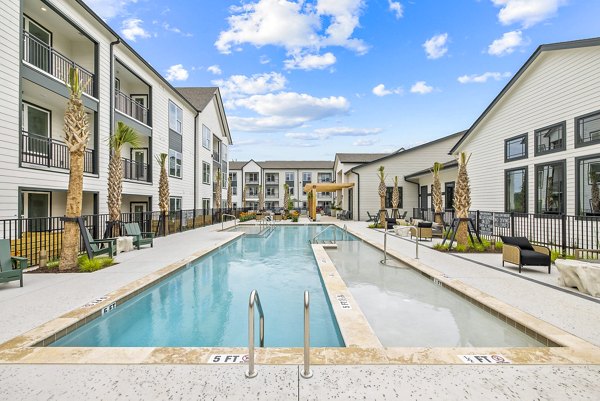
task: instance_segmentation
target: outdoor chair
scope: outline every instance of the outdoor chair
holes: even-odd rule
[[[396,224],[397,226],[397,219],[393,218],[386,218],[387,228],[388,230],[393,229]]]
[[[371,215],[370,212],[367,211],[368,218],[367,222],[376,222],[378,219],[378,213],[375,213],[375,215]]]
[[[0,283],[4,283],[19,280],[20,282],[20,287],[23,287],[23,269],[27,267],[27,258],[23,257],[11,256],[10,251],[10,240],[6,239],[0,239]]]
[[[502,266],[506,262],[518,265],[520,274],[522,270],[522,266],[526,265],[535,266],[547,266],[549,275],[551,271],[551,253],[549,248],[542,246],[532,245],[526,237],[518,237],[500,236],[503,243],[503,255]]]
[[[410,232],[411,236],[411,240],[413,236],[417,237],[420,239],[428,239],[432,240],[432,223],[430,222],[425,222],[422,221],[418,222],[416,227],[411,227]]]
[[[99,255],[107,254],[110,258],[116,255],[117,248],[116,245],[116,238],[98,239],[94,239],[86,226],[85,231],[85,235],[86,235],[92,250],[92,257],[101,256]],[[99,247],[103,245],[106,247]]]
[[[153,248],[153,241],[155,234],[152,232],[142,232],[138,223],[125,223],[124,226],[126,232],[128,236],[134,237],[133,242],[137,249],[139,250],[142,245],[149,245]]]

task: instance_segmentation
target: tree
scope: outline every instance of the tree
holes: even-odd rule
[[[217,209],[221,209],[222,197],[222,174],[220,169],[217,169],[216,173],[215,174],[215,208]]]
[[[167,153],[160,153],[155,156],[155,158],[161,169],[159,181],[159,208],[161,212],[161,218],[163,226],[163,231],[166,235],[168,227],[166,220],[166,216],[168,212],[169,208],[169,188],[168,177],[166,167],[166,162],[168,157]]]
[[[232,179],[230,175],[228,178],[227,197],[227,208],[229,209],[233,209],[232,195]]]
[[[283,200],[284,205],[284,209],[286,213],[286,215],[289,210],[290,197],[289,192],[289,186],[286,182],[283,187],[284,191],[284,202]]]
[[[442,213],[443,209],[442,194],[440,179],[439,174],[443,167],[443,163],[435,162],[431,171],[433,176],[432,195],[433,208],[435,213],[434,218],[436,223],[443,224]]]
[[[116,236],[118,233],[114,231],[118,227],[114,224],[120,220],[122,196],[123,168],[121,154],[122,149],[125,145],[129,145],[134,148],[140,147],[140,137],[136,131],[122,122],[118,122],[117,129],[110,139],[109,144],[111,151],[111,156],[109,164],[108,179],[107,183],[108,189],[108,198],[107,202],[109,213],[109,219],[113,227],[113,236]]]
[[[467,219],[471,203],[469,178],[467,171],[467,165],[470,158],[465,152],[461,152],[458,157],[458,174],[454,196],[454,206],[457,218],[462,219]],[[468,228],[467,221],[460,221],[456,233],[456,239],[457,243],[464,246],[468,246]]]
[[[394,185],[392,193],[392,198],[391,200],[392,204],[392,208],[396,211],[397,211],[399,204],[400,200],[398,184],[398,176],[394,176]],[[393,216],[396,217],[397,215]]]
[[[380,166],[378,169],[378,177],[380,181],[378,188],[378,192],[380,199],[380,204],[379,219],[379,223],[385,226],[386,222],[385,217],[386,219],[385,201],[387,189],[385,182],[384,166]]]
[[[245,210],[246,206],[246,199],[248,188],[249,188],[248,185],[246,185],[243,187],[242,196],[242,206]]]
[[[78,224],[74,219],[81,216],[83,191],[84,156],[89,137],[89,123],[81,97],[85,83],[80,82],[78,69],[72,67],[69,72],[69,79],[68,86],[70,95],[64,117],[64,134],[65,142],[69,150],[70,161],[69,174],[69,181],[67,193],[64,229],[63,233],[61,257],[59,265],[59,270],[67,270],[76,268],[78,264],[79,247],[80,243],[80,232]]]
[[[589,175],[591,182],[591,212],[597,214],[595,213],[600,213],[600,192],[598,184],[598,177],[595,171],[590,170],[589,171]]]
[[[265,201],[264,196],[263,187],[261,184],[259,187],[258,199],[259,197],[259,210],[262,211],[264,210],[265,206]]]

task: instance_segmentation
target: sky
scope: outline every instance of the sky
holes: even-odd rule
[[[230,160],[333,160],[336,152],[377,153],[412,147],[468,128],[490,103],[539,45],[600,36],[597,18],[600,13],[600,0],[236,0],[86,0],[89,5],[134,48],[175,86],[220,86],[234,144],[229,153]]]

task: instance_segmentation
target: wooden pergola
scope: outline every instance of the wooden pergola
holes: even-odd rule
[[[311,219],[315,220],[316,216],[317,197],[316,196],[317,192],[334,192],[346,188],[350,188],[354,186],[354,183],[310,183],[305,185],[303,191],[308,194],[308,212]]]

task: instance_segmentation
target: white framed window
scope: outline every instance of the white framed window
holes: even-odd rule
[[[182,109],[178,107],[175,103],[169,100],[169,128],[177,133],[182,134],[183,120],[183,113]]]
[[[182,198],[180,197],[170,197],[169,200],[169,211],[172,212],[176,212],[181,210],[182,200]]]
[[[204,148],[211,150],[211,140],[212,134],[209,128],[204,125],[202,125],[202,144]]]
[[[182,155],[181,153],[171,149],[169,149],[169,175],[173,177],[182,178]]]
[[[211,168],[209,163],[203,162],[202,165],[202,180],[203,184],[210,184],[210,180],[211,174],[210,172]]]
[[[295,176],[294,172],[286,172],[285,175],[285,181],[288,182],[294,182],[295,180]]]
[[[330,173],[318,173],[318,182],[321,183],[327,183],[332,181],[332,174]]]
[[[310,172],[303,172],[302,176],[303,178],[303,182],[308,183],[312,181],[312,173]]]
[[[249,183],[258,183],[258,174],[257,172],[253,172],[251,173],[246,173],[246,181]]]
[[[265,179],[266,183],[278,183],[278,179],[279,175],[276,173],[266,173],[265,175]]]
[[[202,209],[205,210],[209,210],[210,208],[210,199],[206,198],[203,198],[202,201]]]

